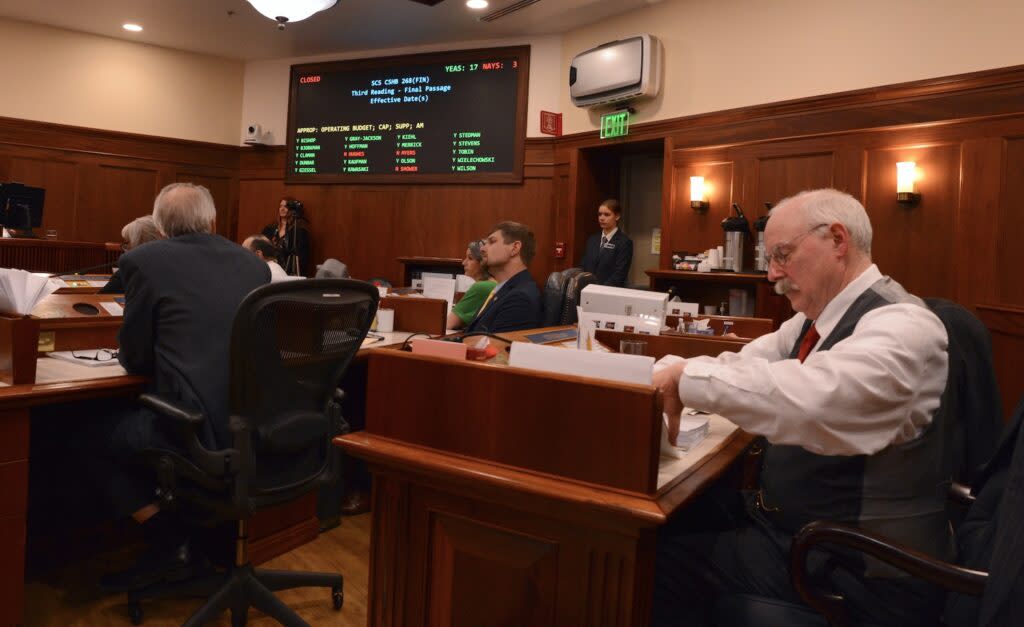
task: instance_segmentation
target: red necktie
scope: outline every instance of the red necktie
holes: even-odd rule
[[[800,345],[797,357],[802,364],[806,358],[817,343],[820,338],[820,336],[814,324],[812,324],[805,334]]]

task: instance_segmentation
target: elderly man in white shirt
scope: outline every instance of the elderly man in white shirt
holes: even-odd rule
[[[952,549],[942,487],[942,430],[931,428],[941,414],[940,401],[948,374],[947,335],[942,323],[923,303],[877,269],[871,260],[871,225],[863,206],[853,197],[832,189],[807,191],[785,200],[773,210],[765,234],[770,279],[798,313],[774,333],[756,339],[736,353],[690,359],[668,356],[656,365],[655,384],[662,393],[672,436],[677,429],[681,405],[721,414],[749,432],[767,439],[759,490],[744,497],[744,504],[728,515],[724,527],[698,533],[690,529],[667,529],[659,539],[654,624],[703,624],[708,601],[723,592],[746,593],[800,602],[789,584],[787,569],[789,539],[803,524],[823,517],[880,532],[931,554],[948,557]],[[855,621],[895,625],[930,624],[937,608],[930,588],[867,565],[828,579],[844,595]],[[677,622],[689,611],[688,622]]]

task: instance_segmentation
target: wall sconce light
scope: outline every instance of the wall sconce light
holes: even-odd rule
[[[692,209],[698,211],[707,211],[710,205],[705,198],[705,190],[704,177],[700,176],[692,176],[690,179],[690,192],[691,200],[690,204]]]
[[[896,163],[897,173],[897,202],[907,205],[914,205],[918,203],[920,199],[920,194],[914,191],[916,175],[916,163],[911,161]]]

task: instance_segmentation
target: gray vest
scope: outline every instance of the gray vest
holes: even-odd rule
[[[917,439],[898,445],[891,445],[874,455],[834,456],[813,454],[800,446],[767,445],[761,476],[761,499],[766,517],[777,526],[794,533],[810,521],[824,519],[850,524],[875,532],[934,556],[949,557],[952,551],[952,537],[945,506],[949,475],[944,470],[943,430],[945,408],[940,405],[929,426]],[[924,307],[923,301],[909,294],[891,278],[883,277],[858,297],[817,350],[823,352],[851,335],[861,317],[875,308],[898,303],[911,303]],[[796,358],[801,340],[811,325],[808,320],[789,357]]]

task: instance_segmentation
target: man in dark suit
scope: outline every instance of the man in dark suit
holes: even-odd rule
[[[166,186],[155,199],[153,217],[165,238],[128,252],[119,260],[119,271],[125,286],[126,303],[119,338],[119,360],[129,374],[145,375],[151,379],[147,390],[206,415],[200,436],[205,446],[218,449],[228,443],[229,341],[236,308],[249,292],[271,280],[267,264],[238,245],[214,233],[216,210],[208,189],[187,182]],[[166,435],[161,421],[151,411],[138,408],[96,421],[91,436],[98,443],[93,471],[117,515],[130,515],[141,524],[150,547],[134,569],[103,579],[110,589],[129,589],[155,582],[185,568],[189,559],[185,532],[169,513],[161,512],[154,499],[155,478],[126,465],[136,453],[149,448],[176,448]]]
[[[474,318],[466,328],[466,333],[482,332],[497,333],[534,328],[541,325],[542,304],[540,292],[527,268],[535,253],[536,247],[535,237],[527,226],[514,222],[502,222],[495,226],[491,234],[487,237],[481,251],[490,273],[498,282]]]
[[[595,275],[597,284],[622,287],[626,286],[633,253],[633,242],[617,227],[621,216],[621,206],[617,200],[609,199],[601,204],[598,211],[598,222],[602,232],[593,235],[588,239],[581,265],[582,269]]]

